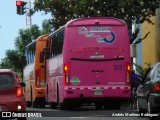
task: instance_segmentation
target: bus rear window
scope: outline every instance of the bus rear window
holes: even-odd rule
[[[120,47],[125,48],[129,43],[128,31],[126,26],[112,26],[103,25],[99,26],[78,26],[70,27],[69,30],[69,43],[68,41],[70,47],[69,48],[71,49],[85,47],[104,47],[109,46]],[[124,44],[125,43],[127,44]]]

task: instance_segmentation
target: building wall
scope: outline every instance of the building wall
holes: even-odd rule
[[[157,54],[158,60],[160,63],[160,8],[156,10],[156,24],[155,28],[156,32],[155,30],[156,36],[155,35],[157,47],[158,48],[157,52],[158,56]]]
[[[132,49],[133,53],[133,56],[131,56],[132,58],[132,62],[138,65],[141,65],[142,67],[142,43],[141,42],[137,44],[134,44],[134,41],[132,47],[133,45]],[[141,26],[141,24],[136,24],[134,21],[134,24],[132,26],[132,31],[133,33],[136,29],[136,28],[140,29],[140,30],[136,39],[135,38],[135,42],[140,38],[142,37]],[[137,68],[135,66],[132,67]]]
[[[138,65],[142,65],[142,59],[143,61],[142,54],[142,43],[138,43],[137,45],[136,43],[136,64]],[[142,25],[138,24],[135,26],[138,27],[140,30],[138,34],[137,40],[138,39],[142,37],[141,26]]]
[[[149,31],[150,33],[147,37],[147,38],[142,41],[142,64],[144,68],[146,65],[146,63],[151,64],[156,64],[154,63],[158,62],[158,53],[159,55],[158,51],[159,51],[158,49],[160,48],[159,45],[159,39],[158,41],[159,37],[160,39],[158,31],[156,30],[158,30],[160,26],[159,25],[159,19],[156,18],[159,18],[158,14],[160,13],[156,12],[157,13],[156,17],[154,16],[155,17],[151,17],[152,23],[153,21],[154,25],[147,23],[149,22],[144,22],[141,26],[142,35],[142,39]]]

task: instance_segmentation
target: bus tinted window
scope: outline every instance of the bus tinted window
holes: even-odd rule
[[[25,52],[26,61],[28,61],[26,63],[28,64],[26,65],[33,63],[34,61],[35,52],[36,42],[34,42],[34,43],[26,47]]]
[[[106,47],[110,46],[117,47],[125,48],[126,46],[127,45],[123,43],[125,43],[129,44],[129,40],[127,39],[123,39],[123,36],[128,36],[128,32],[123,32],[127,30],[126,26],[114,26],[108,25],[106,26],[101,26],[97,27],[93,26],[78,26],[70,27],[69,30],[69,37],[68,39],[72,41],[72,44],[69,44],[69,49],[80,48],[83,46],[83,48],[95,46],[98,47],[102,47],[102,46]],[[106,29],[103,31],[101,30]]]
[[[57,33],[51,35],[48,40],[47,43],[47,45],[46,45],[48,49],[49,58],[51,58],[58,55],[62,53],[63,46],[64,36],[64,29],[59,30]]]

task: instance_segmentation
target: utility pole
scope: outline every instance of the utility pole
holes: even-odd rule
[[[16,1],[17,13],[19,15],[24,15],[25,13],[26,17],[26,25],[27,25],[31,26],[32,24],[32,22],[30,12],[31,8],[31,4],[30,0],[28,1],[30,2],[27,2],[22,0],[18,0]],[[27,5],[27,6],[26,7],[26,5]]]
[[[31,14],[28,12],[26,15],[26,25],[27,25],[31,26],[32,24]],[[29,2],[28,8],[30,11],[31,7],[31,2],[29,0],[28,4]]]

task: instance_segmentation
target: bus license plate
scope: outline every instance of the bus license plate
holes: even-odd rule
[[[102,91],[100,90],[95,90],[95,95],[102,95]]]

